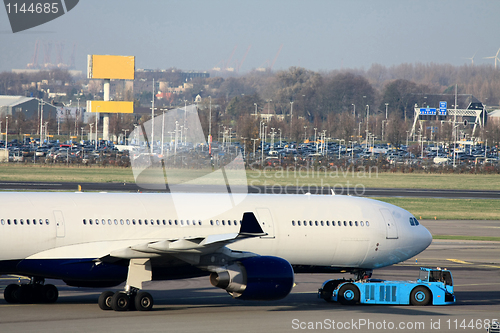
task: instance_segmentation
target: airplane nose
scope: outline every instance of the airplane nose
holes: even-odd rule
[[[418,231],[414,235],[416,242],[421,249],[417,252],[419,253],[423,251],[432,243],[432,239],[433,239],[432,235],[427,228],[420,224],[418,227]]]

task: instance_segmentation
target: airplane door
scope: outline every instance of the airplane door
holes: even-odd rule
[[[386,238],[389,239],[398,239],[398,231],[397,226],[390,211],[387,209],[380,209],[382,215],[384,220],[385,220],[386,234]]]
[[[63,215],[61,211],[54,211],[54,215],[56,224],[56,236],[59,238],[65,237],[65,227]]]
[[[258,222],[259,222],[264,232],[266,232],[268,235],[260,238],[275,238],[274,227],[274,223],[270,210],[267,208],[257,208],[256,210]]]

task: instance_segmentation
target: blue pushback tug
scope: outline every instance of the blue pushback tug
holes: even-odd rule
[[[455,303],[452,273],[448,270],[439,268],[427,268],[421,267],[418,281],[390,281],[375,279],[370,279],[355,281],[342,279],[325,281],[318,293],[318,297],[324,299],[329,302],[339,302],[345,305],[360,304],[409,304],[422,306],[430,304],[435,305],[443,305]]]

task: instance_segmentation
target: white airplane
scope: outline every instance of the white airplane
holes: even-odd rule
[[[418,254],[430,245],[433,236],[409,212],[393,205],[369,199],[349,196],[232,194],[233,205],[212,216],[205,214],[222,205],[227,206],[228,194],[179,193],[175,194],[153,193],[0,193],[0,274],[13,274],[30,277],[30,283],[22,285],[12,284],[5,288],[4,297],[7,302],[56,302],[58,295],[55,285],[43,284],[46,278],[63,280],[68,286],[89,287],[112,287],[125,281],[125,291],[116,292],[104,291],[99,298],[99,306],[104,310],[150,310],[153,305],[153,296],[141,290],[144,281],[185,278],[209,275],[212,284],[227,291],[234,298],[249,300],[268,300],[281,299],[289,294],[294,284],[294,272],[352,272],[359,278],[370,274],[372,270],[401,262]]]

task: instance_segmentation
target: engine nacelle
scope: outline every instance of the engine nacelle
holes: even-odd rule
[[[235,298],[246,300],[277,300],[286,297],[290,292],[294,283],[294,274],[293,269],[289,262],[281,258],[268,256],[255,257],[247,258],[226,267],[224,271],[211,273],[210,277],[210,281],[213,286],[226,290],[229,294]]]

